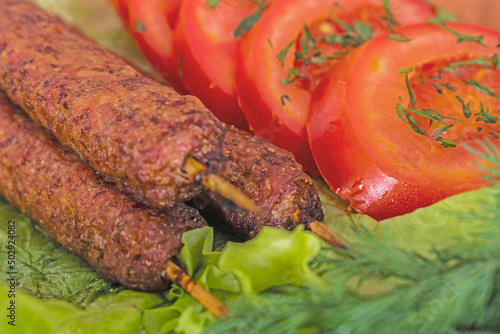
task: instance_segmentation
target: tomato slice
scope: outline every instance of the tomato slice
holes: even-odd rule
[[[235,126],[243,130],[250,131],[245,117],[239,106],[234,81],[235,54],[238,43],[245,31],[238,29],[242,22],[261,13],[265,7],[260,8],[258,2],[246,0],[242,1],[226,0],[219,1],[215,7],[208,5],[206,0],[183,0],[179,15],[179,20],[175,32],[174,53],[178,55],[182,68],[184,84],[190,92],[200,98],[203,103],[222,121]]]
[[[496,138],[499,131],[500,87],[500,72],[497,55],[500,32],[472,25],[448,22],[441,26],[429,23],[417,24],[400,28],[393,34],[385,34],[377,37],[355,50],[338,64],[319,85],[313,96],[308,127],[310,143],[321,173],[334,191],[351,202],[352,207],[377,219],[382,219],[410,212],[417,208],[431,204],[450,195],[477,188],[489,184],[479,176],[485,172],[473,162],[477,158],[464,147],[463,142],[473,148],[481,150],[475,139],[487,136],[500,148],[500,142]],[[476,42],[467,41],[457,42],[458,37],[465,39],[476,39]]]
[[[123,23],[126,29],[128,30],[130,17],[129,8],[128,6],[129,0],[110,0],[110,2],[114,7],[119,17]]]
[[[251,127],[255,133],[292,152],[306,170],[318,173],[308,144],[306,127],[307,117],[312,91],[323,75],[348,51],[370,38],[372,34],[377,34],[388,29],[387,24],[397,25],[392,21],[407,23],[420,22],[435,15],[434,9],[422,1],[412,0],[387,1],[377,0],[341,0],[337,1],[323,0],[278,0],[272,4],[258,23],[244,38],[239,48],[236,63],[236,84],[241,106]]]
[[[174,55],[172,46],[173,42],[173,28],[177,21],[181,0],[115,0],[118,5],[118,12],[141,52],[156,71],[175,89],[182,94],[188,93],[183,85],[178,66],[177,57]]]

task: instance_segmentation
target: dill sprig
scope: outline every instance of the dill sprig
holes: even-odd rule
[[[488,46],[487,45],[483,43],[484,37],[484,35],[478,35],[476,36],[463,34],[458,31],[451,28],[442,21],[434,18],[426,20],[428,21],[428,22],[436,25],[448,31],[457,37],[457,43],[459,43],[464,42],[464,41],[477,43],[484,46]]]
[[[409,79],[409,75],[413,70],[413,68],[399,70],[398,74],[406,74],[405,81],[408,93],[410,99],[411,107],[406,107],[399,103],[396,106],[397,115],[418,134],[428,136],[422,125],[413,115],[419,115],[429,119],[431,124],[437,122],[445,126],[433,132],[432,137],[444,147],[457,147],[457,142],[439,136],[452,128],[453,124],[447,124],[442,121],[446,120],[450,120],[462,122],[462,120],[441,115],[437,110],[431,109],[418,109],[414,93]],[[439,69],[437,74],[425,77],[421,75],[420,80],[422,84],[431,84],[438,94],[445,94],[444,88],[451,92],[455,92],[459,89],[448,82],[436,82],[436,80],[442,80],[444,71],[456,76],[462,78],[463,74],[458,70],[471,70],[476,66],[494,69],[498,69],[499,59],[497,54],[493,55],[486,55],[478,58],[454,62],[450,63]],[[461,103],[463,116],[467,119],[473,115],[476,116],[475,122],[483,122],[489,124],[495,124],[500,120],[500,116],[493,116],[488,108],[480,101],[480,110],[474,114],[471,110],[470,103],[466,102],[459,96],[454,97]],[[491,88],[471,78],[467,80],[463,79],[462,82],[466,85],[473,87],[476,91],[495,98],[500,99],[500,95],[496,94]],[[493,138],[500,139],[500,137],[494,133],[488,133]],[[483,128],[478,126],[477,131],[481,132]],[[400,96],[400,103],[402,99]]]
[[[290,84],[294,82],[298,79],[303,79],[307,77],[307,75],[298,68],[294,67],[292,68],[290,68],[287,75],[287,79],[280,79],[280,82],[286,85]]]
[[[354,48],[373,38],[374,33],[372,28],[370,24],[362,22],[358,20],[353,20],[353,24],[350,24],[346,21],[344,21],[339,18],[330,10],[330,15],[333,20],[343,31],[342,33],[338,33],[334,35],[333,42],[340,44],[342,47],[346,47],[350,46]]]
[[[401,25],[396,21],[395,21],[393,13],[391,9],[389,0],[382,0],[384,10],[386,15],[385,20],[386,20],[388,25],[392,24],[397,26]]]
[[[310,28],[305,23],[300,36],[298,51],[294,52],[294,60],[300,62],[306,67],[312,64],[323,64],[328,61],[338,60],[348,52],[346,51],[339,51],[334,53],[334,55],[325,56],[318,44],[320,42],[326,42],[327,45],[337,44],[342,48],[346,48],[350,47],[354,48],[369,40],[373,37],[373,30],[370,24],[365,24],[358,20],[353,20],[352,24],[342,20],[335,15],[331,10],[330,16],[334,23],[342,29],[343,33],[336,33],[326,34],[319,36],[314,36]],[[277,57],[282,66],[283,66],[290,49],[297,41],[293,39],[278,53]],[[295,81],[295,79],[306,79],[307,75],[292,78],[292,80],[289,79],[291,73],[289,70],[287,79],[279,80],[284,84],[289,84]],[[292,68],[291,71],[296,73],[296,69]]]
[[[243,20],[234,31],[233,33],[234,37],[239,37],[243,36],[243,34],[251,29],[261,18],[263,13],[267,7],[266,3],[265,5],[266,0],[262,0],[257,3],[257,8],[255,12],[243,19]]]
[[[471,212],[455,218],[462,219],[461,224],[470,224],[473,220],[482,222],[473,237],[442,247],[437,247],[423,252],[411,251],[395,245],[388,240],[380,240],[365,228],[353,227],[357,236],[345,251],[326,247],[315,260],[314,267],[326,277],[331,279],[331,289],[327,294],[312,287],[288,287],[263,294],[256,300],[248,302],[234,309],[231,317],[215,323],[207,329],[206,333],[303,333],[431,333],[435,334],[456,333],[500,333],[500,327],[500,230],[500,191],[496,190],[496,206],[478,205],[483,213]],[[376,287],[378,283],[389,288],[377,293],[366,293],[366,287]],[[467,232],[467,225],[462,228]]]
[[[430,122],[431,125],[434,122],[444,125],[444,126],[433,133],[432,136],[445,147],[456,147],[456,142],[448,140],[444,138],[438,136],[451,128],[454,124],[448,124],[444,122],[445,120],[462,121],[459,119],[442,115],[438,110],[432,109],[426,109],[412,108],[406,107],[399,103],[396,106],[396,110],[398,117],[404,121],[408,125],[412,128],[412,130],[421,135],[428,136],[428,134],[422,126],[422,122],[419,121],[414,118],[414,115],[418,115],[427,118]]]
[[[484,94],[491,96],[495,98],[500,99],[500,95],[499,95],[494,92],[488,87],[471,78],[471,79],[462,81],[467,85],[469,85],[471,86],[478,91]]]
[[[478,58],[465,61],[455,62],[451,63],[446,66],[439,69],[437,75],[432,75],[428,78],[435,79],[442,79],[442,73],[446,71],[455,75],[459,77],[464,77],[456,70],[464,70],[473,69],[472,65],[482,66],[485,67],[492,68],[496,69],[498,65],[498,55],[494,54],[496,55],[491,56],[491,60],[488,60],[489,56],[487,55]]]
[[[221,1],[219,0],[207,0],[206,3],[206,5],[210,7],[215,9],[219,3]]]

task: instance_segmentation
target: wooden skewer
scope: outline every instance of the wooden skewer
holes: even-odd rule
[[[307,229],[308,229],[321,239],[327,243],[331,246],[337,248],[346,249],[346,246],[342,239],[341,235],[335,232],[322,223],[308,216],[304,212],[297,210],[294,217],[296,221],[301,223],[305,225]]]
[[[191,157],[187,157],[185,162],[184,167],[188,175],[195,179],[201,178],[200,182],[209,189],[234,202],[235,204],[244,209],[255,212],[260,212],[261,208],[258,206],[247,196],[240,190],[220,176],[213,174],[201,175],[200,173],[208,169],[202,163]]]
[[[229,310],[225,304],[223,303],[212,294],[200,285],[185,272],[170,260],[165,268],[167,276],[201,304],[215,316],[219,318],[229,314]]]

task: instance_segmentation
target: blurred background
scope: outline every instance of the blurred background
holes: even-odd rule
[[[480,24],[491,27],[496,29],[500,29],[500,0],[428,0],[429,3],[441,6],[457,16],[458,17],[468,22]]]

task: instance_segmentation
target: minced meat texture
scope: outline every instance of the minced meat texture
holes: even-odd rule
[[[164,270],[168,261],[179,253],[182,246],[181,237],[183,232],[204,226],[205,222],[196,210],[183,204],[177,204],[161,213],[147,208],[119,191],[112,183],[105,182],[73,153],[64,147],[51,135],[26,117],[0,91],[0,193],[14,206],[22,211],[65,247],[93,266],[100,275],[109,280],[118,282],[134,290],[149,291],[159,291],[168,288],[170,283],[164,276]]]
[[[295,212],[300,211],[314,219],[322,221],[324,217],[318,191],[314,186],[310,177],[306,174],[290,152],[281,149],[262,139],[248,134],[229,126],[226,135],[223,152],[226,159],[218,174],[240,189],[263,210],[259,213],[251,212],[243,210],[230,201],[223,198],[217,194],[205,190],[190,203],[199,210],[210,221],[216,222],[246,239],[252,238],[265,226],[271,226],[291,230],[301,223],[295,218]]]
[[[224,133],[223,125],[210,113],[196,97],[179,95],[172,89],[145,77],[123,61],[95,43],[85,38],[77,31],[29,2],[17,0],[0,0],[0,88],[6,91],[11,100],[23,108],[28,115],[48,129],[65,145],[69,147],[107,179],[116,183],[119,187],[156,207],[167,207],[176,202],[188,200],[200,192],[203,187],[182,171],[186,156],[191,155],[208,167],[207,173],[216,171],[220,166]]]

